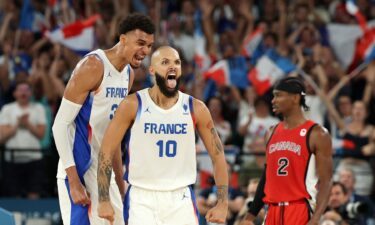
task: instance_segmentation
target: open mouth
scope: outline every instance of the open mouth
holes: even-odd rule
[[[140,62],[146,57],[144,56],[136,55],[133,57],[137,60],[136,61]]]
[[[176,78],[176,74],[174,72],[170,72],[172,73],[167,74],[167,87],[172,89],[175,88],[177,83]]]

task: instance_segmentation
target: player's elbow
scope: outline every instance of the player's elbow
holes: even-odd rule
[[[64,127],[67,128],[67,124],[62,123],[62,122],[57,119],[56,119],[53,124],[52,129],[52,134],[54,137],[55,139],[57,135],[61,134],[61,132],[64,132]]]

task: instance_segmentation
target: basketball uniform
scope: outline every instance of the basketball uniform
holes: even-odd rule
[[[315,205],[317,190],[316,191],[317,180],[315,164],[315,155],[311,153],[308,142],[310,133],[315,124],[314,122],[307,120],[304,124],[292,129],[286,129],[281,121],[275,128],[267,144],[266,152],[267,160],[265,189],[264,187],[265,196],[262,200],[269,206],[265,222],[266,225],[298,225],[307,224],[311,213]]]
[[[87,206],[75,205],[71,200],[66,172],[60,160],[58,167],[57,178],[60,205],[63,221],[65,225],[85,224],[98,225],[110,224],[106,220],[99,218],[97,214],[98,198],[97,176],[98,156],[102,140],[107,127],[115,112],[119,104],[128,93],[130,74],[130,65],[128,65],[120,72],[110,63],[103,50],[97,49],[87,55],[95,55],[104,64],[104,72],[102,81],[98,89],[89,93],[73,124],[69,127],[68,131],[71,138],[71,144],[78,174],[80,178],[90,195],[91,205]],[[114,178],[113,173],[110,188],[111,203],[114,207],[116,217],[114,224],[124,224],[122,210],[123,206],[120,194]]]
[[[131,225],[140,225],[144,224],[151,225],[173,225],[177,224],[184,225],[194,225],[198,224],[197,213],[195,202],[195,197],[190,185],[194,184],[196,180],[196,170],[195,129],[193,111],[193,97],[178,91],[178,99],[174,106],[166,110],[159,107],[154,103],[149,94],[148,89],[144,89],[137,92],[138,105],[137,114],[133,124],[127,134],[126,161],[126,171],[124,178],[130,185],[125,196],[124,207],[124,215],[125,223]]]

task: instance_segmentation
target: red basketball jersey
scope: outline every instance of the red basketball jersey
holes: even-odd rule
[[[274,131],[267,144],[266,153],[267,158],[266,179],[264,191],[265,193],[264,202],[268,203],[289,202],[304,199],[310,199],[310,203],[315,203],[317,178],[315,168],[315,155],[310,152],[308,143],[310,132],[315,123],[313,121],[307,120],[304,124],[292,129],[286,129],[283,122],[281,122],[276,126]]]

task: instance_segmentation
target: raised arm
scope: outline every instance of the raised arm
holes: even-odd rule
[[[217,187],[217,194],[218,198],[217,205],[213,208],[207,212],[206,217],[207,221],[211,222],[220,223],[224,223],[226,218],[228,207],[228,170],[224,154],[224,149],[216,130],[210,114],[208,109],[203,102],[195,99],[194,102],[194,110],[196,121],[196,126],[200,136],[202,139],[212,161],[214,170],[214,175],[215,183]]]
[[[111,175],[113,167],[113,158],[116,153],[119,149],[120,144],[127,130],[133,122],[137,112],[138,104],[136,96],[133,94],[125,98],[120,104],[116,112],[114,117],[110,123],[106,131],[102,142],[98,160],[98,167],[97,176],[98,190],[99,202],[98,213],[99,217],[104,218],[110,221],[114,221],[114,212],[112,206],[110,202],[109,190]]]
[[[308,224],[318,224],[321,216],[324,212],[327,206],[328,201],[332,182],[333,161],[332,160],[332,147],[331,138],[327,130],[321,126],[317,126],[312,129],[309,142],[311,149],[315,155],[316,159],[316,171],[318,178],[318,188],[316,207],[314,212]]]
[[[102,63],[94,56],[89,56],[78,64],[65,90],[63,99],[55,119],[52,129],[56,145],[59,155],[68,177],[72,199],[75,204],[88,204],[89,200],[88,196],[78,176],[75,164],[72,149],[73,151],[73,143],[68,134],[69,127],[73,125],[74,121],[82,106],[89,92],[95,90],[99,85],[102,79],[103,69]]]

